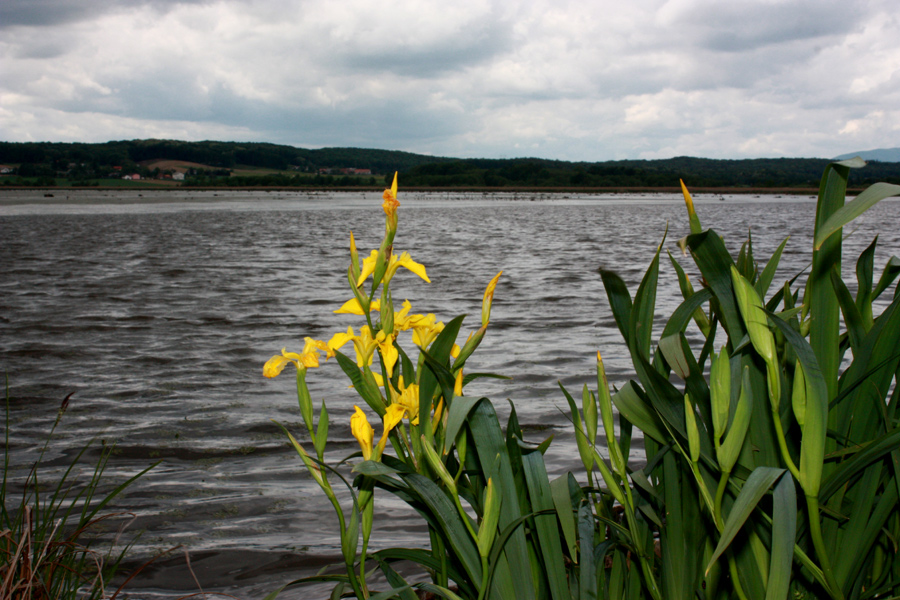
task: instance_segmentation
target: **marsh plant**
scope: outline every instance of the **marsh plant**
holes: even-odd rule
[[[900,272],[900,259],[892,257],[875,280],[876,239],[855,261],[856,282],[842,279],[842,227],[883,198],[900,193],[898,185],[874,184],[850,203],[844,203],[849,170],[865,165],[858,159],[831,164],[824,173],[819,192],[810,270],[775,285],[775,276],[786,239],[767,262],[757,263],[749,237],[734,258],[717,232],[703,229],[687,187],[683,187],[691,233],[678,244],[694,264],[687,269],[669,254],[684,299],[657,333],[653,331],[662,242],[633,297],[616,272],[600,271],[611,311],[632,359],[635,376],[617,390],[609,385],[599,352],[596,361],[597,390],[561,391],[569,406],[584,472],[549,478],[543,459],[549,440],[536,444],[525,441],[513,407],[504,429],[489,399],[465,394],[465,386],[480,375],[464,368],[489,328],[492,299],[500,274],[486,285],[479,327],[461,341],[462,316],[442,324],[433,314],[415,314],[408,302],[395,307],[392,278],[400,266],[428,281],[425,267],[392,247],[398,220],[397,180],[384,194],[385,234],[379,248],[360,261],[351,233],[347,303],[338,310],[361,321],[324,342],[307,338],[300,353],[284,350],[266,363],[263,374],[274,378],[290,363],[296,368],[298,400],[305,430],[299,438],[284,430],[309,472],[334,506],[340,530],[344,571],[291,581],[288,586],[327,581],[335,583],[332,597],[416,599],[417,592],[453,599],[683,599],[886,598],[900,595],[900,435],[896,379],[900,362],[900,298],[895,281]],[[325,456],[331,415],[323,401],[317,413],[306,384],[308,370],[333,357],[362,401],[346,419],[360,446],[351,482]],[[369,550],[376,493],[392,493],[415,509],[428,527],[430,547]],[[631,439],[641,432],[647,460],[630,465]],[[412,584],[394,568],[400,560],[421,568]],[[380,589],[372,589],[370,574],[380,571]],[[339,502],[338,485],[349,491],[349,502]],[[340,351],[352,342],[355,358]],[[694,289],[688,271],[703,285]],[[378,439],[369,419],[381,425]],[[601,426],[606,446],[597,445]]]
[[[2,484],[0,482],[0,600],[26,599],[54,600],[116,598],[124,584],[115,589],[110,585],[137,536],[131,536],[129,542],[120,545],[118,534],[112,544],[106,534],[111,527],[118,527],[120,534],[133,519],[132,515],[107,510],[108,504],[153,466],[112,487],[104,473],[113,450],[111,446],[104,446],[96,463],[90,465],[86,459],[91,443],[80,450],[61,474],[44,464],[43,459],[69,403],[69,396],[64,400],[38,457],[23,480],[14,480],[11,475],[9,399],[7,391]]]

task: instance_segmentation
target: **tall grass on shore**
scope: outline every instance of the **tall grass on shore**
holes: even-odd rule
[[[7,390],[4,446],[3,475],[0,485],[0,600],[25,599],[54,600],[116,598],[122,587],[110,593],[110,584],[136,537],[126,544],[118,545],[118,534],[113,544],[97,543],[94,535],[105,532],[107,522],[119,521],[121,534],[131,515],[103,511],[110,502],[155,465],[151,466],[110,489],[104,473],[112,452],[112,447],[104,447],[94,467],[82,464],[91,443],[81,449],[61,475],[45,475],[42,461],[69,403],[69,396],[64,400],[39,456],[23,481],[11,480],[9,397]],[[88,475],[84,476],[81,470],[86,467]]]
[[[331,581],[337,597],[416,600],[416,591],[450,599],[746,599],[825,598],[856,600],[899,597],[900,591],[900,429],[898,425],[900,341],[900,259],[893,256],[875,281],[875,240],[856,261],[856,284],[848,285],[841,276],[841,228],[883,198],[900,193],[899,186],[876,183],[848,204],[844,198],[850,169],[865,165],[859,159],[830,164],[821,179],[810,271],[804,283],[799,275],[772,287],[786,239],[765,264],[757,263],[749,236],[735,258],[715,231],[703,229],[687,187],[683,187],[691,234],[678,243],[695,263],[688,271],[669,254],[684,298],[657,336],[653,330],[662,243],[633,297],[615,272],[600,271],[611,311],[631,356],[635,376],[619,389],[610,388],[599,352],[596,361],[597,390],[561,391],[568,403],[584,472],[549,479],[543,457],[551,442],[526,442],[513,407],[504,431],[490,399],[464,394],[467,383],[486,374],[469,372],[466,366],[487,331],[498,274],[484,292],[480,325],[458,346],[463,316],[441,323],[433,314],[413,314],[411,305],[395,306],[392,277],[401,265],[428,282],[425,267],[393,249],[399,204],[396,183],[384,193],[385,235],[380,246],[361,262],[350,234],[349,301],[337,310],[365,321],[324,341],[306,338],[301,352],[283,351],[265,363],[264,374],[274,378],[288,365],[296,367],[298,401],[305,429],[299,437],[284,429],[294,449],[336,509],[345,572],[304,578],[283,587]],[[334,357],[363,402],[348,419],[361,450],[337,463],[325,459],[331,414],[323,401],[317,415],[305,381],[309,370]],[[375,497],[388,492],[408,503],[428,524],[429,548],[390,548],[369,553]],[[627,463],[635,427],[643,434],[647,461],[639,467]],[[399,561],[420,567],[415,579],[402,576],[395,567]],[[357,458],[352,481],[338,467]],[[351,502],[341,505],[335,486],[348,489]],[[356,360],[339,350],[351,341]],[[382,422],[378,441],[369,416]],[[375,590],[370,569],[381,573]],[[694,289],[689,270],[703,287]]]

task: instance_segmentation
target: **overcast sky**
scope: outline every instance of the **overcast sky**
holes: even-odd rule
[[[306,147],[348,146],[393,149],[443,156],[509,158],[527,156],[589,161],[686,155],[716,158],[777,157],[830,157],[851,151],[900,146],[900,18],[895,0],[363,0],[0,0],[0,139],[7,141],[103,141],[152,137],[191,140],[263,141]]]

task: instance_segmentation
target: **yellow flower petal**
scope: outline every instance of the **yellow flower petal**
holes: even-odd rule
[[[464,376],[461,368],[457,373],[455,380],[454,387],[454,396],[463,396],[463,386]]]
[[[398,350],[394,346],[392,336],[385,336],[383,332],[379,332],[378,336],[382,340],[376,340],[378,347],[381,352],[382,359],[384,360],[386,370],[389,377],[392,375],[394,366],[399,358]]]
[[[375,450],[376,460],[380,457],[386,445],[390,431],[401,421],[405,412],[405,408],[397,404],[393,404],[388,406],[383,419],[384,429],[383,433]]]
[[[353,331],[352,327],[348,327],[347,333],[338,333],[334,334],[327,344],[331,355],[333,355],[334,351],[343,347],[346,343],[351,341],[355,337]]]
[[[402,406],[407,410],[409,421],[416,426],[419,422],[419,386],[416,384],[412,384],[403,389],[396,403]]]
[[[408,252],[402,252],[399,258],[392,256],[390,265],[388,271],[392,276],[400,265],[401,266],[411,271],[427,282],[431,283],[427,275],[425,267],[423,265],[412,260]],[[387,275],[386,273],[386,279],[389,279]]]
[[[273,378],[280,374],[290,360],[281,355],[275,355],[266,362],[263,369],[263,375],[268,378]]]
[[[383,420],[385,430],[382,437],[386,437],[389,433],[402,419],[407,409],[403,406],[399,404],[393,404],[387,407]]]
[[[361,316],[365,314],[357,298],[353,298],[345,302],[339,309],[332,311],[336,314],[352,314]],[[370,303],[370,312],[380,310],[380,300],[376,299]]]
[[[357,287],[361,286],[369,276],[374,273],[377,261],[378,251],[376,250],[372,250],[369,257],[363,258],[362,269],[356,283]]]

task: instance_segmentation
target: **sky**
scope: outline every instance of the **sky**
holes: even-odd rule
[[[730,159],[765,157],[831,157],[848,152],[900,146],[900,14],[893,0],[409,0],[1,0],[0,5],[0,141],[100,142],[144,138],[270,142],[308,148],[335,147],[381,148],[440,156],[505,158],[534,157],[579,161],[663,158],[689,156]]]

